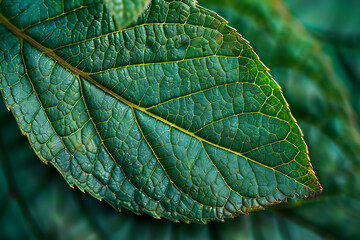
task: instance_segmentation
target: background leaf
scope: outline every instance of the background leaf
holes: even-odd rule
[[[359,212],[359,142],[356,137],[358,133],[357,116],[359,111],[357,97],[358,83],[359,42],[357,37],[347,38],[347,35],[335,34],[336,38],[326,34],[321,38],[315,33],[304,28],[291,14],[291,1],[286,6],[280,1],[242,1],[219,3],[201,2],[230,21],[230,26],[236,27],[254,46],[264,63],[271,68],[271,72],[283,88],[284,93],[305,135],[305,139],[308,144],[313,166],[324,188],[323,195],[313,200],[298,201],[223,223],[214,223],[207,225],[192,225],[167,223],[161,220],[155,221],[144,216],[139,217],[125,212],[118,214],[104,204],[100,206],[91,196],[69,190],[62,179],[53,168],[44,166],[34,155],[25,138],[20,135],[10,113],[3,108],[1,136],[4,145],[1,157],[8,156],[5,160],[15,168],[24,163],[24,174],[14,176],[19,184],[39,181],[44,188],[37,191],[36,184],[22,187],[20,191],[27,191],[29,195],[20,195],[28,207],[23,211],[7,184],[5,173],[1,173],[2,208],[1,229],[5,236],[22,238],[35,235],[36,231],[26,216],[29,211],[34,223],[42,230],[43,236],[58,236],[58,238],[94,238],[98,236],[115,239],[124,236],[129,236],[130,232],[140,238],[165,237],[183,239],[213,239],[229,237],[233,239],[322,239],[356,239],[359,234],[360,224],[356,213]],[[359,20],[357,15],[351,15],[338,10],[340,6],[345,4],[341,1],[336,1],[331,13],[344,14],[342,18],[356,24]],[[307,98],[301,98],[298,90],[305,88],[310,89]],[[323,14],[321,6],[313,9],[319,17]],[[91,210],[96,217],[88,215],[81,206]],[[71,219],[75,219],[70,232],[67,224]],[[55,177],[41,179],[41,172]],[[305,5],[295,7],[305,14]],[[352,10],[358,8],[356,0],[351,6]],[[341,54],[336,53],[336,48],[341,44]],[[92,225],[94,221],[100,226],[100,230]],[[269,34],[279,37],[271,41]],[[31,210],[37,201],[39,208]],[[42,229],[38,226],[45,223],[49,224]],[[56,219],[64,224],[53,224]],[[336,87],[329,87],[333,82],[337,83]],[[144,231],[138,231],[139,225],[143,227]],[[53,197],[54,201],[49,201],[49,195]],[[66,204],[58,199],[66,199]],[[66,206],[70,211],[63,211]],[[332,31],[341,29],[333,27]]]
[[[117,26],[117,29],[121,29],[125,27],[138,18],[143,11],[147,8],[151,1],[149,0],[104,0],[104,2],[109,10],[109,12],[113,17]]]

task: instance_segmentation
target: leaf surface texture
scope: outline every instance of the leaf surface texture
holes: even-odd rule
[[[1,16],[0,34],[3,40],[0,44],[0,65],[2,94],[6,104],[13,112],[20,128],[41,160],[52,163],[71,186],[75,185],[98,199],[104,199],[116,209],[124,207],[138,213],[143,211],[156,218],[162,217],[175,221],[206,222],[210,220],[221,220],[278,203],[295,196],[303,198],[317,196],[322,189],[312,170],[301,132],[290,112],[279,87],[247,42],[218,15],[189,1],[169,1],[155,0],[133,25],[120,31],[116,30],[111,16],[104,4],[90,1],[80,5],[75,2],[38,2],[34,5],[24,0],[16,6],[9,1],[2,1],[0,6]]]

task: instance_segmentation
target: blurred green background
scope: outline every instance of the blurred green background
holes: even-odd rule
[[[125,210],[119,214],[108,205],[69,187],[54,167],[44,165],[35,155],[25,137],[21,134],[11,113],[7,111],[3,103],[0,104],[0,235],[0,239],[201,239],[357,239],[360,235],[360,57],[360,0],[354,0],[206,0],[201,0],[200,4],[216,12],[229,21],[229,25],[237,29],[251,44],[260,58],[271,70],[272,75],[282,88],[293,114],[298,121],[308,146],[313,167],[324,189],[320,198],[294,201],[220,223],[211,223],[207,225],[176,223],[151,218],[147,216],[137,216]]]

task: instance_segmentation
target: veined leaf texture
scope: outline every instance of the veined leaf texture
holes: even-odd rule
[[[53,164],[71,186],[75,185],[98,199],[104,199],[116,209],[126,208],[136,213],[143,212],[157,218],[166,218],[173,221],[196,222],[219,221],[282,202],[291,197],[307,198],[317,196],[322,189],[312,169],[301,131],[292,116],[280,89],[247,41],[215,13],[199,6],[193,1],[172,1],[154,0],[136,22],[118,31],[106,5],[98,1],[21,1],[16,4],[11,1],[0,1],[0,33],[1,37],[0,52],[1,92],[7,107],[12,110],[21,130],[28,138],[32,147],[41,160]]]

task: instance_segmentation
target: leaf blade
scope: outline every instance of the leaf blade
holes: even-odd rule
[[[310,197],[319,194],[321,188],[309,164],[306,146],[303,141],[301,132],[291,114],[278,86],[246,41],[215,14],[196,5],[174,2],[169,5],[169,11],[183,7],[197,13],[185,19],[191,23],[203,15],[212,17],[214,31],[209,28],[208,39],[215,40],[221,35],[223,45],[212,45],[196,35],[190,42],[184,39],[185,44],[189,43],[185,53],[161,56],[159,62],[149,63],[145,55],[136,56],[135,49],[128,65],[115,61],[110,64],[98,66],[95,61],[100,57],[95,55],[89,63],[80,65],[88,60],[86,47],[78,47],[82,53],[73,60],[66,56],[72,51],[57,48],[59,44],[52,45],[50,34],[40,43],[33,39],[43,38],[43,32],[38,36],[29,28],[25,31],[29,37],[7,23],[9,28],[35,47],[27,43],[22,65],[30,64],[28,78],[34,93],[39,93],[39,100],[45,113],[50,114],[49,125],[55,126],[54,132],[61,137],[54,142],[62,142],[67,156],[66,166],[58,159],[47,156],[65,176],[70,185],[76,184],[82,191],[86,190],[99,199],[104,198],[116,208],[123,206],[135,212],[144,211],[155,217],[164,217],[172,220],[195,221],[219,220],[277,203],[295,195]],[[231,117],[236,114],[242,115],[247,108],[254,108],[259,117],[248,121],[250,126],[266,115],[270,116],[265,128],[277,127],[271,121],[280,117],[289,122],[288,141],[299,151],[286,155],[289,146],[282,146],[275,141],[268,141],[263,144],[257,139],[250,139],[251,133],[244,134],[244,139],[236,139],[237,131],[227,135],[221,139],[232,138],[242,146],[247,145],[245,153],[237,152],[225,143],[220,144],[212,139],[204,139],[196,131],[216,121],[226,121],[226,116]],[[248,168],[247,173],[253,172],[253,177],[247,178],[238,172],[225,175],[232,180],[226,182],[224,175],[213,162],[238,158],[232,162],[242,162],[241,166]],[[123,96],[124,89],[120,90],[105,84],[112,79],[103,72],[109,68],[118,75],[115,79],[122,80],[120,69],[126,69],[128,76],[132,77],[128,94]],[[145,74],[149,87],[158,90],[159,96],[155,102],[163,109],[154,110],[151,104],[141,104],[147,93],[137,83],[140,74]],[[171,80],[180,89],[179,81],[186,84],[182,94],[170,91],[170,97],[164,90],[170,85],[150,78],[151,74],[160,73]],[[76,49],[76,45],[85,44],[93,52],[99,51],[100,45],[95,44],[105,38],[100,34],[98,37],[85,37],[83,41],[71,43],[70,48]],[[189,37],[200,29],[189,24],[187,30],[181,29],[175,24],[161,23],[172,33],[174,29]],[[181,68],[191,72],[196,67],[195,89],[189,87],[187,76],[181,79],[180,74]],[[210,66],[217,65],[225,74],[207,83],[202,77],[211,76],[215,71]],[[126,36],[136,29],[141,33],[145,26],[134,27],[105,35],[116,37],[118,33]],[[53,88],[55,93],[60,92],[54,87],[58,83],[65,93],[59,96],[46,93],[47,85]],[[171,22],[185,18],[182,12],[164,20]],[[235,192],[230,186],[246,182],[244,193],[240,194],[241,186]],[[108,108],[96,102],[93,96],[99,96],[103,103],[113,102]],[[247,69],[249,78],[240,74],[240,67]],[[235,63],[229,64],[239,68],[238,72],[226,66],[235,59]],[[145,19],[150,22],[154,21],[149,10]],[[100,127],[105,121],[113,131],[107,131],[106,127]],[[190,119],[181,122],[171,115]],[[63,103],[60,113],[53,107]],[[64,74],[63,81],[55,78],[60,73]],[[124,122],[111,115],[123,116]],[[242,130],[239,126],[245,121],[241,120],[235,130]],[[242,96],[243,100],[242,107],[237,106]],[[177,39],[177,35],[170,35],[169,39]],[[131,43],[131,36],[123,45]],[[259,138],[264,134],[260,131],[256,134]],[[152,124],[162,126],[158,128],[152,128]],[[54,155],[60,155],[62,150],[58,150]],[[198,170],[192,171],[192,166],[197,166]],[[210,56],[203,53],[203,46]],[[196,115],[205,112],[205,117]],[[257,97],[261,91],[263,98]],[[138,175],[145,169],[147,173]],[[254,161],[252,154],[259,159]],[[224,126],[230,128],[231,122]],[[136,142],[137,148],[131,147]],[[240,183],[239,178],[246,179]],[[216,126],[212,131],[216,134]],[[261,152],[267,152],[263,157]],[[175,196],[178,201],[172,201]],[[109,115],[107,120],[102,118]],[[191,151],[187,150],[191,144]]]

